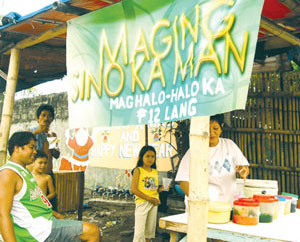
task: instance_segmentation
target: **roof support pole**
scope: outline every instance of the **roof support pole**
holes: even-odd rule
[[[11,124],[13,111],[14,99],[15,95],[18,76],[20,59],[19,57],[20,53],[20,49],[13,48],[11,51],[9,67],[5,94],[4,98],[2,114],[0,128],[0,165],[2,165],[6,163],[7,148],[7,143],[8,141]]]
[[[296,45],[300,46],[300,39],[284,30],[283,28],[274,23],[268,19],[262,16],[260,24],[260,28],[261,27],[265,29],[271,33],[288,42],[292,44],[292,45]]]
[[[202,117],[194,117],[191,119],[190,136],[190,155],[189,178],[189,189],[188,212],[187,242],[206,242],[207,240],[208,207],[208,203],[209,199],[208,194],[208,181],[209,173],[208,175],[209,163],[209,116]]]

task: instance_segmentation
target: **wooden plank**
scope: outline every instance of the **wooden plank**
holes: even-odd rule
[[[294,91],[290,92],[286,91],[280,91],[276,92],[264,92],[250,93],[249,92],[248,97],[260,98],[267,97],[290,97],[288,96],[295,97],[299,97],[300,95],[300,91]]]
[[[275,121],[275,126],[274,126],[276,130],[279,130],[281,126],[279,117],[280,113],[279,101],[277,96],[273,96],[274,100],[275,112],[275,118],[274,123]],[[275,164],[276,166],[280,166],[280,161],[281,157],[280,152],[280,135],[276,134],[275,133],[276,152],[276,160]],[[281,90],[281,80],[280,75],[276,74],[275,88],[275,92],[280,92]],[[280,171],[276,171],[276,175],[278,183],[278,187],[280,191],[281,188],[281,183],[282,185],[281,178],[281,173]]]
[[[275,146],[275,160],[274,165],[276,166],[280,166],[280,157],[281,159],[280,152],[280,135],[276,134],[274,134]],[[274,124],[275,129],[279,129],[280,128],[279,113],[280,112],[278,104],[278,99],[276,96],[274,99]],[[276,180],[278,180],[279,187],[280,187],[281,181],[280,171],[276,171]]]
[[[298,115],[298,102],[296,97],[293,97],[293,129],[296,130],[297,130]],[[297,168],[298,158],[298,152],[297,141],[297,137],[295,134],[293,137],[294,161],[295,168],[296,166]],[[297,172],[294,172],[294,193],[297,194],[298,194],[298,177]],[[294,91],[298,91],[299,90],[298,79],[298,74],[295,73],[295,75],[293,75]]]
[[[292,130],[270,129],[266,129],[266,130],[259,128],[233,128],[235,129],[227,128],[225,126],[224,131],[229,131],[235,133],[239,132],[246,133],[253,133],[270,134],[276,134],[293,135],[300,135],[300,131],[296,130]]]
[[[288,135],[287,137],[288,141],[288,151],[289,149],[288,156],[287,165],[291,167],[294,167],[294,156],[293,154],[294,152],[292,144],[293,138],[292,140],[292,135]],[[287,106],[288,114],[288,129],[293,129],[293,122],[292,103],[292,99],[291,97],[287,99],[288,104],[288,108]],[[293,172],[291,172],[289,178],[289,187],[288,191],[292,192],[293,194],[294,190],[294,185]],[[291,82],[290,85],[290,91],[292,87],[292,86]],[[289,77],[290,79],[290,76]]]
[[[261,133],[258,133],[256,137],[258,138],[256,139],[257,145],[257,164],[258,164],[262,165],[262,161],[263,157],[261,149],[262,151],[261,137],[262,139]],[[262,103],[261,99],[263,98],[257,98],[257,127],[260,129],[262,129]],[[260,74],[258,75],[257,84],[257,92],[262,92],[262,74]],[[262,179],[262,169],[258,169],[258,179]]]
[[[250,133],[246,133],[247,137],[247,141],[246,144],[247,148],[246,157],[250,163],[253,159],[252,152],[253,147],[251,139],[251,135]],[[252,127],[251,126],[251,122],[252,114],[251,116],[252,108],[252,99],[250,98],[249,97],[246,108],[247,112],[247,124],[246,128]]]
[[[257,102],[257,98],[252,98],[252,105],[251,114],[252,112],[251,126],[247,128],[257,128],[257,108],[258,110]],[[257,160],[256,149],[257,146],[256,139],[257,138],[255,133],[251,131],[252,152],[252,157],[253,157],[252,161],[256,164],[257,164]],[[251,176],[251,178],[258,177],[257,173],[258,175],[257,169],[252,169],[253,176]],[[256,86],[257,78],[257,76],[254,80],[253,78],[253,85]],[[255,91],[256,93],[256,88]]]
[[[176,222],[166,221],[161,218],[159,221],[159,227],[165,229],[173,231],[181,232],[182,233],[186,233],[187,231],[187,224],[185,223],[180,223]]]
[[[192,117],[191,121],[190,132],[190,164],[189,175],[190,179],[188,205],[189,206],[188,215],[187,242],[207,242],[207,232],[208,210],[208,203],[209,199],[208,194],[208,186],[209,152],[209,116],[204,117]],[[199,154],[199,147],[202,147],[202,150]]]
[[[65,34],[67,30],[67,25],[68,24],[64,23],[44,32],[30,37],[23,40],[19,42],[10,48],[23,49],[37,44],[53,38],[60,35]],[[9,54],[11,50],[6,51],[0,50],[0,54],[1,53],[5,52],[5,54]]]
[[[294,168],[287,166],[277,166],[271,165],[255,164],[250,164],[250,167],[255,168],[261,168],[261,169],[263,168],[271,170],[283,171],[284,172],[289,172],[293,171],[300,172],[300,168],[298,167],[299,168]]]
[[[280,164],[283,168],[284,166],[284,144],[283,135],[280,135]],[[283,126],[283,105],[282,98],[278,98],[279,102],[279,111],[280,109],[279,115],[279,119],[280,127],[282,130]],[[282,170],[281,175],[281,192],[285,186],[285,180],[284,173]]]
[[[242,226],[232,223],[222,224],[208,224],[208,238],[217,239],[223,241],[246,242],[273,242],[286,241],[293,242],[298,239],[297,229],[300,212],[298,209],[297,212],[288,216],[285,216],[275,222],[268,224],[260,223],[256,226],[252,227]],[[160,218],[159,225],[162,228],[173,232],[177,232],[186,233],[187,228],[186,224],[187,222],[187,218],[186,214],[179,214],[166,217]]]
[[[5,72],[0,69],[0,77],[4,79],[6,82],[7,80],[7,76]]]
[[[265,97],[261,99],[261,120],[262,128],[265,130],[269,129],[268,128],[267,121],[266,123],[267,111],[267,98]],[[265,166],[268,160],[267,153],[268,149],[267,144],[267,137],[263,132],[262,134],[262,142],[261,140],[262,147],[261,151],[262,151],[261,163]],[[267,77],[265,72],[264,75],[262,77],[262,91],[268,92],[267,91]],[[267,180],[268,178],[268,172],[266,169],[262,169],[262,175],[264,180]]]
[[[290,140],[291,150],[293,151],[292,156],[292,167],[294,167],[296,166],[297,158],[297,150],[296,142],[296,138],[294,135],[290,135]],[[294,131],[296,128],[296,121],[295,112],[296,114],[295,106],[296,106],[295,102],[295,98],[290,98],[291,100],[292,108],[291,106],[292,114],[292,127]],[[292,172],[292,192],[293,193],[297,192],[296,191],[295,186],[296,188],[296,179],[295,172]]]

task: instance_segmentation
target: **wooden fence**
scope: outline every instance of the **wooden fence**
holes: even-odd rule
[[[248,160],[251,166],[250,171],[250,178],[257,179],[262,179],[277,180],[278,184],[279,192],[288,192],[296,194],[300,194],[300,100],[300,72],[288,73],[265,73],[253,74],[251,82],[245,111],[237,111],[231,112],[231,127],[224,129],[223,137],[229,138],[236,142]]]

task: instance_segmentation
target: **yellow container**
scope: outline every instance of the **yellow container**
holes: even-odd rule
[[[208,217],[208,223],[218,224],[222,224],[227,223],[230,221],[230,215],[232,208],[230,204],[225,202],[217,201],[211,201],[213,202],[209,202]]]

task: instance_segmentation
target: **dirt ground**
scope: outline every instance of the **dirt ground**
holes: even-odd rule
[[[101,235],[102,239],[101,242],[132,242],[133,238],[134,226],[134,213],[135,205],[133,201],[122,201],[106,200],[99,198],[91,198],[85,200],[85,204],[83,212],[83,221],[87,221],[92,222],[97,224],[101,230]],[[156,238],[151,241],[153,242],[169,242],[169,233],[157,227],[156,232]],[[77,219],[77,212],[66,212],[62,214],[67,218],[73,219]],[[158,212],[158,217],[167,216],[167,214],[162,212]]]

